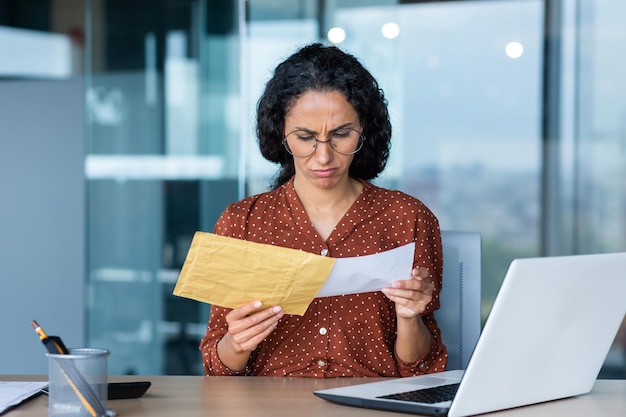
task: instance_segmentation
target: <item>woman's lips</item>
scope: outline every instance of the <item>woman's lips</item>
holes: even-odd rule
[[[336,169],[322,169],[320,170],[313,170],[313,173],[318,177],[322,178],[326,178],[332,176],[336,171]]]

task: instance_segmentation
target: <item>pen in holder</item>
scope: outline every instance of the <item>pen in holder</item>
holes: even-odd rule
[[[115,411],[106,409],[107,391],[107,359],[109,354],[108,350],[87,348],[77,349],[67,349],[61,339],[56,336],[47,336],[35,320],[33,326],[39,335],[42,342],[48,351],[49,369],[49,417],[58,415],[82,417],[115,417]]]
[[[83,348],[84,349],[70,349],[68,354],[57,354],[47,353],[49,364],[49,417],[57,415],[83,417],[106,417],[112,414],[106,410],[107,388],[107,358],[109,354],[108,350]]]

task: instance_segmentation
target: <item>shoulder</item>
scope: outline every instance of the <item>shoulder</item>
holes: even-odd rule
[[[252,210],[269,206],[275,205],[277,201],[281,199],[281,186],[277,189],[247,197],[239,201],[229,204],[223,213],[236,214],[244,214],[248,213]]]
[[[234,230],[242,230],[252,218],[265,218],[270,215],[274,215],[277,210],[283,204],[284,198],[284,190],[280,187],[277,189],[247,197],[237,202],[230,203],[221,214],[214,228],[214,233],[221,234],[232,235]]]
[[[419,199],[402,191],[384,188],[380,187],[368,182],[364,182],[364,190],[367,194],[368,200],[374,205],[384,205],[395,211],[414,214],[421,216],[436,218],[430,208]]]

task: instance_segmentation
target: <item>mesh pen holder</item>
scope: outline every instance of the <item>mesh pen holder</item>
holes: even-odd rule
[[[108,390],[107,360],[110,352],[104,349],[86,348],[69,349],[69,354],[47,354],[49,365],[49,416],[80,417],[109,417],[116,414],[111,410],[107,410],[106,405]]]

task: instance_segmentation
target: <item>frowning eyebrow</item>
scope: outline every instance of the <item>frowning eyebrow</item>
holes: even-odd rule
[[[355,123],[353,122],[348,122],[329,130],[329,134],[346,128],[352,128],[353,130]],[[292,131],[303,131],[314,136],[320,133],[305,127],[297,127]]]

